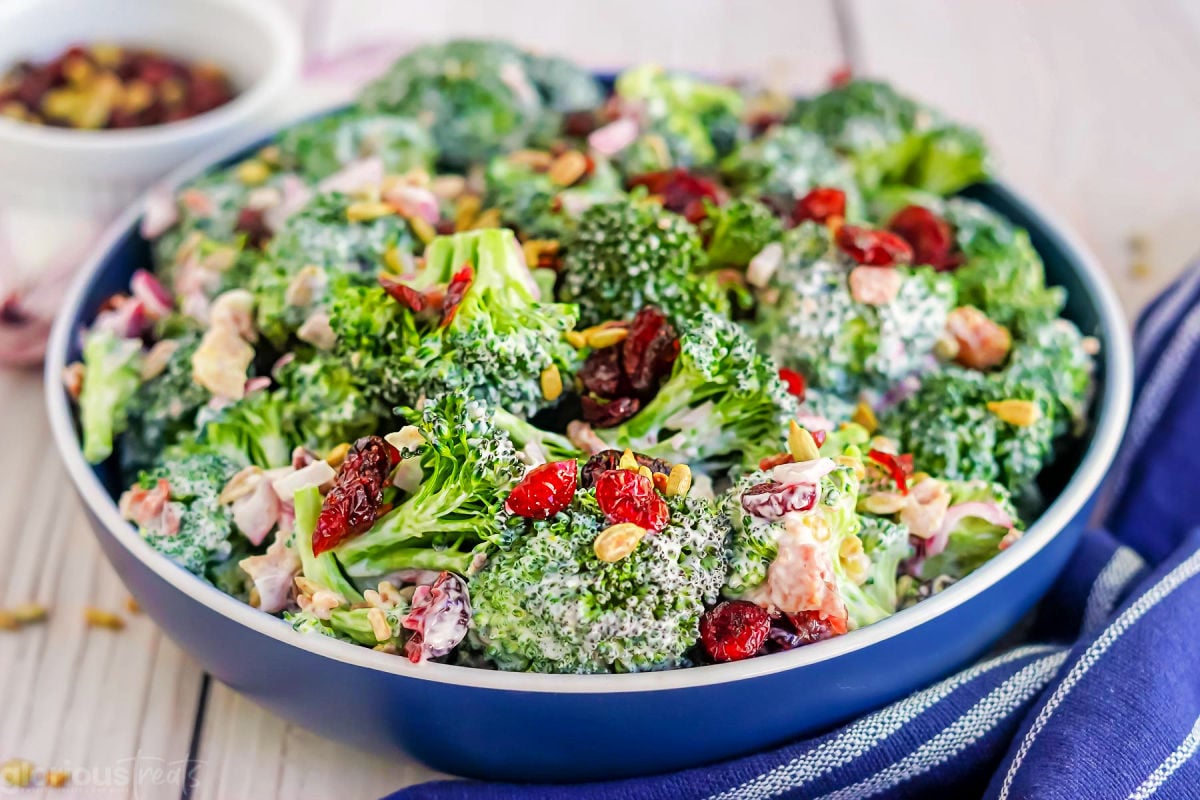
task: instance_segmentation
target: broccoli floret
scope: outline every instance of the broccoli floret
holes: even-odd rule
[[[339,352],[354,360],[356,374],[368,377],[392,404],[415,404],[420,397],[459,393],[526,416],[550,404],[541,386],[542,374],[552,370],[569,375],[578,356],[564,336],[575,324],[575,308],[571,305],[538,301],[531,275],[511,230],[491,229],[439,237],[427,248],[423,267],[410,284],[418,290],[446,285],[468,265],[473,276],[449,322],[443,324],[438,313],[412,312],[376,288],[352,290],[333,299],[332,327],[338,335]]]
[[[954,280],[927,267],[895,268],[903,277],[897,296],[883,305],[872,305],[856,301],[850,289],[850,274],[857,265],[835,245],[826,227],[808,222],[788,232],[783,238],[785,254],[782,264],[771,277],[769,286],[760,293],[755,329],[761,345],[784,366],[800,370],[813,385],[851,397],[865,388],[885,392],[901,378],[932,366],[932,350],[944,329],[947,316],[955,304]]]
[[[230,537],[234,530],[231,508],[217,502],[222,489],[238,470],[238,465],[213,450],[193,445],[185,445],[168,449],[153,470],[142,474],[138,483],[144,489],[153,490],[161,479],[169,483],[169,503],[179,521],[178,531],[173,533],[142,528],[141,533],[151,546],[195,574],[202,575],[208,565],[226,560],[232,551]]]
[[[440,161],[449,167],[464,168],[474,162],[484,162],[495,154],[521,148],[545,125],[543,99],[530,77],[525,55],[510,44],[490,41],[462,40],[418,47],[395,62],[385,74],[368,85],[359,96],[359,105],[367,111],[381,111],[416,119],[429,130],[437,146]]]
[[[1029,383],[1042,387],[1055,406],[1054,417],[1054,435],[1081,434],[1087,423],[1087,415],[1094,387],[1094,361],[1084,342],[1084,338],[1074,323],[1064,319],[1055,319],[1030,332],[1027,337],[1016,344],[1005,371],[1005,380],[1019,385]]]
[[[709,205],[707,215],[700,228],[707,243],[707,257],[710,265],[743,268],[768,244],[779,239],[782,233],[782,224],[772,211],[762,203],[750,198],[737,198],[720,207]]]
[[[597,108],[604,102],[605,94],[603,87],[590,72],[570,61],[559,57],[525,54],[525,64],[528,77],[536,87],[546,108],[559,114]]]
[[[931,579],[945,574],[958,580],[978,568],[1000,552],[1001,541],[1010,533],[1011,528],[994,524],[979,516],[965,516],[951,529],[943,552],[926,558],[921,562],[918,577]],[[964,503],[983,503],[995,507],[1020,529],[1021,525],[1009,492],[1003,486],[985,481],[947,481],[946,485],[950,492],[952,507]]]
[[[1003,373],[988,374],[956,367],[948,367],[925,376],[919,391],[892,410],[883,420],[883,429],[898,439],[901,452],[912,452],[916,469],[951,480],[981,480],[1000,483],[1016,494],[1028,491],[1049,457],[1055,428],[1055,405],[1043,387],[1029,381],[1011,380]],[[988,408],[987,404],[1010,399],[1032,401],[1038,408],[1037,418],[1031,425],[1015,425],[1005,421]]]
[[[485,567],[472,577],[469,586],[474,608],[473,635],[487,655],[500,669],[566,673],[629,672],[687,666],[686,652],[698,641],[698,624],[705,605],[714,601],[725,574],[724,543],[729,531],[728,517],[713,503],[699,498],[667,497],[671,520],[662,531],[644,537],[630,555],[616,562],[600,561],[593,548],[598,533],[610,525],[600,510],[592,489],[578,491],[568,509],[547,520],[508,519],[516,530],[509,545],[490,551]]]
[[[413,119],[396,115],[366,113],[359,110],[350,110],[325,116],[290,127],[278,137],[281,161],[291,169],[312,180],[319,180],[335,173],[350,163],[359,159],[375,156],[380,157],[388,174],[401,174],[414,169],[432,169],[436,154],[429,131]]]
[[[615,93],[621,101],[637,108],[643,122],[642,147],[635,144],[622,152],[621,159],[626,174],[637,174],[676,166],[688,168],[708,166],[730,151],[744,134],[741,118],[744,106],[743,98],[734,88],[702,81],[687,74],[668,72],[655,65],[644,65],[624,71],[616,80]],[[657,142],[650,145],[652,136]]]
[[[722,175],[741,194],[764,198],[779,210],[790,212],[796,201],[818,186],[841,189],[846,195],[846,218],[858,221],[863,215],[863,204],[853,168],[830,149],[818,134],[793,126],[776,126],[761,137],[746,142],[721,163]]]
[[[381,575],[404,568],[446,570],[465,574],[473,556],[471,550],[480,543],[498,537],[496,517],[509,490],[525,471],[509,438],[492,422],[490,410],[482,403],[451,394],[427,402],[414,423],[424,440],[417,453],[402,452],[406,458],[418,458],[422,476],[420,484],[364,534],[347,540],[336,548],[336,557],[350,575],[357,577]]]
[[[271,241],[255,270],[251,287],[256,297],[256,326],[274,345],[281,348],[315,309],[323,307],[331,286],[336,283],[371,284],[384,265],[384,256],[390,249],[409,254],[416,246],[416,241],[405,218],[392,214],[366,221],[350,221],[346,211],[353,201],[341,193],[329,193],[316,198],[305,209],[289,218],[283,228]],[[304,292],[294,291],[298,281],[306,284]],[[313,273],[307,280],[301,273],[306,269]]]
[[[898,593],[897,580],[901,564],[913,555],[914,549],[910,542],[908,528],[886,518],[865,514],[859,514],[860,527],[858,535],[863,544],[863,551],[870,563],[869,576],[861,589],[877,606],[888,611],[889,616],[898,608],[900,600]]]
[[[141,384],[127,405],[128,427],[121,440],[120,455],[123,474],[132,475],[149,468],[164,449],[195,429],[197,414],[211,398],[210,392],[192,378],[192,357],[199,343],[199,336],[193,333],[180,339],[165,368],[159,375]]]
[[[977,133],[963,127],[944,123],[939,115],[898,92],[886,82],[855,80],[797,104],[789,121],[801,127],[819,134],[836,150],[851,159],[864,190],[872,192],[883,184],[904,184],[936,192],[948,194],[987,177],[988,159],[985,147]]]
[[[140,384],[140,371],[142,352],[140,340],[124,338],[107,329],[96,329],[87,334],[83,347],[84,381],[78,403],[85,459],[92,464],[103,462],[112,453],[114,437],[126,428],[128,407]]]
[[[618,449],[632,448],[635,452],[676,463],[725,467],[736,461],[755,465],[762,456],[778,452],[781,427],[796,414],[795,398],[788,393],[772,359],[760,353],[749,335],[738,325],[717,314],[705,312],[688,321],[680,340],[680,350],[669,377],[651,401],[619,427],[596,432]]]
[[[785,541],[790,545],[818,545],[824,558],[803,558],[799,561],[814,573],[789,576],[788,580],[813,582],[814,586],[823,580],[821,560],[827,560],[840,603],[844,605],[849,627],[854,628],[870,624],[894,613],[895,607],[881,601],[870,581],[874,574],[861,563],[865,544],[860,552],[851,546],[861,529],[861,522],[855,510],[860,482],[850,466],[838,466],[819,479],[817,501],[811,510],[789,513],[774,521],[748,512],[741,499],[749,488],[778,479],[780,473],[757,471],[741,477],[726,496],[725,502],[732,520],[732,535],[729,548],[730,568],[723,591],[726,596],[770,604],[780,588],[770,589],[767,582],[769,570],[779,555],[780,543]],[[820,611],[832,610],[824,605]]]
[[[543,239],[562,239],[575,224],[578,213],[574,209],[614,200],[623,194],[617,174],[607,162],[596,157],[592,174],[569,188],[564,188],[553,181],[547,172],[535,170],[532,166],[515,161],[505,154],[491,160],[486,173],[486,205],[499,210],[504,224],[519,231],[524,238]]]
[[[956,243],[966,262],[952,274],[958,287],[960,304],[974,305],[998,323],[1007,326],[1019,339],[1058,317],[1065,303],[1065,291],[1059,287],[1046,287],[1044,267],[1026,232],[1014,226],[994,211],[974,201],[956,198],[946,202],[942,212],[955,231]]]
[[[565,436],[540,429],[531,423],[512,414],[503,409],[495,408],[492,412],[492,419],[495,425],[507,434],[515,447],[532,465],[556,461],[581,459],[586,455]]]
[[[694,227],[683,218],[654,205],[630,199],[593,206],[584,213],[573,236],[569,237],[560,297],[563,301],[580,304],[580,321],[587,326],[628,317],[632,311],[647,305],[656,305],[673,320],[685,320],[708,308],[721,308],[722,299],[713,286],[699,276],[704,259],[701,242]]]
[[[292,449],[297,443],[289,432],[288,403],[285,393],[278,391],[259,390],[225,406],[203,421],[201,440],[209,447],[240,467],[255,465],[267,470],[290,465]]]

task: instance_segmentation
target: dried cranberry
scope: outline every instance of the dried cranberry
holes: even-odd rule
[[[819,449],[824,444],[827,439],[827,431],[823,429],[818,429],[810,432],[815,444]]]
[[[608,449],[596,453],[589,458],[582,468],[580,478],[581,486],[585,489],[593,487],[599,474],[611,470],[618,469],[623,452],[615,449]],[[667,475],[671,472],[672,464],[664,460],[654,458],[635,452],[634,456],[639,466],[646,466],[652,473]]]
[[[624,397],[607,400],[586,395],[580,398],[583,418],[597,428],[609,428],[614,427],[634,416],[641,407],[641,401],[635,397]]]
[[[344,540],[368,529],[380,515],[383,489],[388,475],[399,460],[399,452],[379,436],[370,436],[357,440],[351,448],[334,482],[334,486],[325,497],[312,539],[313,554],[317,555],[332,549]]]
[[[661,196],[665,209],[681,214],[695,224],[706,216],[705,199],[719,205],[724,200],[724,193],[717,184],[712,181],[693,174],[682,168],[677,168],[633,176],[628,181],[628,189],[644,185],[652,195]]]
[[[853,78],[852,66],[846,64],[838,68],[831,74],[829,79],[831,88],[840,88],[852,82]]]
[[[466,264],[454,275],[447,287],[442,307],[440,326],[444,327],[451,323],[466,293],[472,284],[474,277],[474,269],[470,264]]]
[[[386,275],[381,274],[378,279],[380,285],[389,296],[414,312],[421,312],[427,307],[427,300],[423,294],[409,286]]]
[[[246,235],[246,240],[249,245],[255,248],[261,248],[271,237],[271,232],[267,225],[262,211],[251,208],[243,208],[239,212],[235,226],[235,230]]]
[[[601,121],[593,110],[578,110],[564,114],[562,125],[563,133],[568,136],[575,137],[586,137],[600,126]]]
[[[801,645],[810,644],[837,636],[846,633],[847,629],[845,620],[822,616],[821,612],[814,610],[809,610],[786,615],[795,629]]]
[[[962,264],[962,257],[954,252],[955,244],[952,228],[948,222],[928,209],[917,205],[909,205],[897,212],[888,223],[888,229],[899,235],[911,246],[913,253],[913,262],[917,264],[927,264],[939,271],[953,270]]]
[[[806,393],[806,380],[802,374],[794,370],[786,368],[779,368],[779,378],[784,381],[790,394],[803,401]]]
[[[836,238],[838,246],[858,264],[883,267],[911,263],[913,254],[910,245],[898,235],[889,231],[870,229],[856,226],[844,225],[839,230]]]
[[[628,336],[622,344],[623,367],[633,389],[640,394],[657,390],[660,381],[666,377],[678,356],[680,347],[677,333],[663,312],[655,306],[646,306],[639,311],[631,323]]]
[[[907,494],[908,490],[907,483],[907,477],[913,473],[913,463],[911,454],[907,454],[898,456],[875,449],[871,449],[868,453],[868,458],[886,469],[896,484],[901,494]]]
[[[615,345],[591,351],[579,373],[579,377],[585,391],[600,398],[611,399],[624,396],[631,396],[633,392],[623,369],[620,346]]]
[[[791,218],[794,224],[799,224],[805,221],[812,221],[823,224],[833,217],[845,217],[846,211],[846,194],[840,189],[829,187],[816,187],[797,200],[791,212]]]
[[[754,656],[764,645],[770,632],[770,617],[766,610],[748,601],[737,600],[723,602],[705,612],[699,623],[700,638],[705,649],[714,660],[722,662],[736,661]]]
[[[768,481],[749,488],[742,494],[741,505],[747,513],[765,520],[774,521],[783,517],[786,513],[793,512],[807,511],[815,505],[818,487],[811,483],[783,483]]]
[[[578,470],[575,460],[565,460],[541,465],[530,470],[512,490],[504,506],[509,513],[532,519],[547,519],[566,509],[570,504],[576,490]]]
[[[669,510],[665,502],[657,493],[651,479],[630,470],[618,469],[601,473],[596,479],[596,498],[601,510],[612,524],[634,523],[652,533],[660,532],[669,521]]]

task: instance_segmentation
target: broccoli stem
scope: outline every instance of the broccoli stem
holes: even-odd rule
[[[95,330],[88,336],[83,352],[85,376],[79,402],[84,456],[89,463],[101,463],[112,453],[114,436],[125,428],[125,407],[134,395],[140,384],[139,368],[141,351],[140,342],[134,339],[125,339],[108,330]]]
[[[549,461],[568,460],[578,460],[585,454],[565,436],[542,430],[522,419],[502,409],[494,409],[492,419],[495,425],[506,433],[517,449],[522,449],[531,443],[540,446],[545,452]]]
[[[304,576],[340,594],[350,603],[361,602],[363,598],[354,585],[346,579],[333,552],[327,552],[317,556],[312,553],[312,538],[323,502],[318,486],[308,486],[296,491],[294,495],[295,520],[294,531],[296,549],[300,556]]]
[[[378,576],[404,569],[416,569],[453,572],[462,575],[466,574],[474,555],[472,551],[461,552],[453,549],[440,550],[432,547],[393,548],[373,558],[369,557],[347,564],[347,572],[354,578]]]
[[[425,560],[431,569],[453,569],[459,562],[449,556],[450,567],[442,567],[438,558],[417,556],[421,550],[436,554],[428,543],[436,536],[463,534],[477,538],[479,521],[471,514],[464,518],[456,512],[472,498],[460,492],[448,491],[439,485],[442,491],[424,491],[398,506],[379,519],[367,532],[340,545],[335,549],[340,561],[353,576],[376,575],[411,566],[419,566],[414,560]],[[437,477],[432,475],[421,488],[425,487]]]

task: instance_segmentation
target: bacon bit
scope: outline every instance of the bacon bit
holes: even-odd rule
[[[207,218],[213,216],[216,210],[216,206],[212,199],[205,193],[194,188],[189,188],[182,191],[179,196],[179,203],[192,215],[199,218]]]
[[[179,531],[180,521],[178,508],[170,503],[170,485],[166,479],[159,479],[152,490],[136,485],[124,492],[119,500],[119,508],[124,519],[135,522],[147,531],[164,536],[173,536]]]
[[[161,374],[166,368],[171,358],[178,349],[180,340],[164,339],[157,342],[150,348],[142,362],[140,370],[140,376],[143,381],[149,380]],[[79,378],[82,379],[82,371]]]
[[[567,439],[586,454],[593,455],[608,449],[608,445],[594,431],[591,425],[581,420],[571,420],[567,426]]]
[[[900,512],[900,522],[908,528],[909,533],[922,539],[930,539],[942,528],[951,500],[949,491],[943,482],[929,477],[915,484],[904,508]]]
[[[447,288],[442,307],[442,313],[439,327],[445,327],[451,323],[466,293],[469,289],[474,279],[474,269],[470,264],[466,264],[453,276]]]
[[[848,64],[844,64],[836,69],[830,75],[829,82],[830,88],[840,88],[850,83],[853,79],[852,67]]]
[[[318,266],[310,264],[301,268],[291,280],[285,290],[284,300],[289,307],[306,308],[324,294],[328,279],[326,273]]]
[[[857,266],[849,273],[849,287],[853,299],[864,304],[874,306],[883,306],[893,301],[899,292],[903,281],[901,273],[889,267],[865,266]]]
[[[983,371],[1001,365],[1011,349],[1012,339],[1008,329],[994,322],[976,307],[962,306],[951,311],[947,317],[946,330],[958,345],[954,360],[967,368]]]
[[[71,398],[77,400],[81,394],[85,373],[84,365],[80,362],[76,361],[66,366],[63,371],[62,376],[63,386]]]
[[[206,331],[192,357],[193,380],[218,397],[238,400],[244,396],[247,371],[254,358],[254,349],[231,328],[224,326],[215,326]]]
[[[806,392],[806,380],[802,374],[794,370],[787,368],[780,368],[778,372],[780,378],[786,384],[788,392],[799,400],[803,402]]]
[[[896,484],[902,496],[908,494],[907,478],[914,471],[911,453],[898,456],[875,449],[871,449],[868,453],[868,458],[886,469]]]

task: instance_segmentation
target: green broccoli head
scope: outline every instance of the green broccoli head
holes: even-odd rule
[[[300,355],[276,369],[275,375],[285,407],[283,414],[290,441],[322,455],[338,444],[352,442],[377,430],[381,421],[390,417],[390,409],[362,391],[356,373],[343,359],[331,354],[316,352]]]
[[[319,180],[333,174],[354,161],[369,157],[380,157],[388,174],[401,174],[414,169],[432,169],[436,154],[429,131],[413,119],[397,115],[369,113],[354,109],[324,116],[287,128],[277,139],[281,161],[290,169],[312,180]]]
[[[527,57],[514,46],[499,41],[461,40],[419,47],[397,60],[384,75],[369,84],[359,95],[359,106],[369,112],[383,112],[413,118],[429,130],[436,144],[440,161],[449,167],[464,168],[474,162],[484,162],[495,154],[521,148],[545,125],[543,99],[529,74]]]
[[[238,465],[213,450],[193,445],[184,445],[171,448],[164,452],[155,468],[142,474],[135,489],[154,490],[162,479],[169,485],[168,504],[174,517],[178,519],[178,531],[172,532],[143,526],[140,531],[151,546],[195,574],[202,575],[207,565],[226,560],[232,549],[230,538],[234,531],[232,513],[229,506],[219,503],[218,498],[223,488],[238,470]]]
[[[288,415],[288,399],[283,391],[269,391],[264,389],[250,393],[204,417],[200,439],[208,447],[240,467],[252,465],[267,469],[282,467],[291,464],[293,449],[298,443],[291,434]]]
[[[902,563],[912,557],[914,553],[907,528],[889,519],[868,514],[859,514],[860,529],[858,535],[862,543],[864,553],[870,564],[868,579],[861,585],[861,590],[875,607],[887,610],[889,616],[898,608],[900,600],[897,584],[897,580]]]
[[[1014,528],[1019,530],[1022,526],[1008,490],[999,484],[982,481],[947,481],[946,485],[950,492],[951,512],[956,520],[943,541],[939,541],[940,552],[926,556],[920,562],[918,577],[928,580],[945,574],[959,580],[981,566],[1001,551],[1002,544]],[[971,510],[961,514],[956,513],[956,506],[958,511]]]
[[[409,413],[423,442],[414,452],[402,451],[403,460],[418,459],[420,483],[362,535],[347,540],[335,549],[336,557],[350,575],[358,577],[382,575],[404,568],[447,570],[465,574],[471,561],[473,548],[498,536],[496,517],[509,490],[525,471],[510,438],[497,426],[487,405],[453,393],[428,401],[420,411]],[[402,463],[400,469],[414,469],[413,465]]]
[[[1065,292],[1059,287],[1047,287],[1042,260],[1030,242],[1028,234],[982,204],[962,198],[955,198],[946,202],[942,212],[955,231],[956,244],[966,262],[953,273],[958,288],[960,304],[974,305],[995,321],[1010,328],[1016,337],[1024,337],[1057,317],[1065,303]]]
[[[684,219],[655,205],[630,199],[593,206],[582,215],[577,230],[567,239],[567,252],[560,296],[563,301],[580,304],[580,321],[587,326],[628,317],[631,312],[646,305],[656,305],[673,320],[685,320],[705,309],[722,308],[723,299],[713,286],[700,276],[704,255],[700,239],[694,227]]]
[[[816,187],[830,187],[842,190],[846,197],[846,216],[850,221],[863,218],[863,203],[853,169],[850,164],[835,154],[818,134],[795,126],[775,126],[761,137],[746,142],[722,162],[721,169],[726,180],[742,194],[764,198],[778,209],[790,211],[796,202]]]
[[[1086,427],[1088,411],[1094,390],[1094,358],[1089,352],[1090,348],[1074,323],[1062,318],[1052,320],[1029,332],[1027,336],[1016,343],[1005,371],[1006,381],[1017,384],[1031,384],[1041,386],[1054,403],[1054,435],[1059,436],[1069,434],[1080,435]]]
[[[701,225],[701,230],[707,243],[707,258],[710,265],[743,268],[768,244],[779,239],[783,230],[782,223],[770,209],[762,203],[750,198],[736,198],[720,207],[709,205],[707,215]]]
[[[84,381],[78,403],[84,458],[91,463],[99,463],[111,456],[115,436],[123,431],[127,425],[129,405],[141,383],[142,346],[140,340],[123,338],[110,330],[101,328],[90,331],[86,336],[83,348]]]
[[[578,490],[569,508],[547,520],[508,519],[506,523],[514,528],[508,545],[491,550],[485,565],[469,583],[474,610],[473,635],[489,659],[502,669],[565,673],[630,672],[686,666],[686,652],[698,641],[699,620],[706,603],[714,602],[725,573],[724,543],[729,531],[728,517],[714,503],[700,498],[667,497],[671,522],[660,532],[645,536],[628,556],[616,562],[600,561],[593,547],[598,534],[610,525],[595,500],[594,489]]]
[[[486,205],[500,210],[502,223],[520,232],[523,237],[535,239],[563,239],[575,225],[579,214],[572,209],[615,200],[623,195],[619,177],[607,161],[595,157],[593,173],[567,189],[557,185],[546,172],[514,160],[505,154],[491,159],[486,172]]]
[[[857,265],[835,245],[827,228],[808,221],[784,235],[784,259],[760,295],[754,329],[763,347],[785,366],[800,370],[814,386],[851,396],[864,389],[886,391],[903,377],[924,370],[931,364],[934,345],[942,335],[949,312],[955,305],[954,281],[949,276],[926,267],[894,268],[902,277],[897,294],[885,304],[869,304],[856,300],[851,288],[851,274]]]
[[[351,221],[346,214],[352,199],[337,192],[321,195],[288,219],[283,228],[271,241],[255,269],[251,286],[256,298],[256,326],[276,346],[280,348],[316,309],[327,307],[326,297],[332,284],[339,282],[371,284],[384,263],[384,256],[389,249],[411,254],[417,243],[405,218],[392,214],[366,221]]]
[[[604,88],[591,73],[573,62],[559,57],[538,55],[525,53],[525,67],[529,78],[537,89],[547,110],[560,114],[597,108],[604,102],[605,96]]]
[[[815,501],[809,509],[766,514],[751,502],[754,488],[764,485],[790,486],[793,464],[741,476],[724,498],[732,521],[729,557],[730,567],[723,591],[725,595],[777,607],[786,602],[819,602],[819,609],[783,607],[788,613],[817,609],[831,617],[844,615],[849,628],[870,624],[893,613],[896,608],[878,595],[870,582],[874,575],[865,555],[865,543],[857,539],[862,524],[855,510],[860,484],[852,466],[836,466],[827,461],[829,471],[817,480]],[[776,575],[770,570],[786,547],[788,566]],[[825,585],[831,582],[836,591],[836,598],[825,595]],[[804,555],[792,555],[799,549]]]
[[[637,108],[645,132],[640,137],[644,145],[651,136],[663,144],[647,147],[632,146],[621,153],[621,158],[626,174],[654,171],[674,166],[689,168],[709,166],[732,149],[745,133],[742,118],[744,100],[734,88],[703,81],[685,74],[668,72],[655,65],[644,65],[624,71],[616,80],[615,94],[623,103]],[[657,154],[653,161],[646,160],[647,151]],[[662,163],[662,151],[666,151],[667,163]]]
[[[911,452],[917,469],[949,480],[980,480],[1000,483],[1016,494],[1028,490],[1050,456],[1056,422],[1054,402],[1043,387],[1030,381],[1009,380],[1004,373],[987,374],[957,367],[948,367],[925,376],[918,391],[893,409],[883,420],[883,430],[898,438],[901,452]],[[989,404],[1005,400],[1030,401],[1037,407],[1036,421],[1028,425],[1011,424],[989,408]]]
[[[199,344],[199,335],[191,333],[175,341],[175,349],[162,372],[155,377],[142,383],[133,395],[127,407],[128,426],[121,441],[120,456],[123,472],[128,476],[149,468],[164,449],[195,429],[197,414],[211,400],[211,393],[192,378],[192,357]]]
[[[867,80],[854,80],[808,100],[798,102],[789,121],[805,129],[818,133],[836,150],[849,158],[864,189],[869,193],[885,184],[904,184],[944,194],[948,194],[987,177],[988,158],[985,146],[978,134],[960,126],[945,124],[939,115],[898,92],[887,83]]]
[[[782,437],[780,433],[796,412],[796,399],[789,393],[772,358],[763,355],[743,328],[716,313],[704,312],[681,324],[680,351],[670,375],[654,397],[631,418],[617,427],[596,432],[617,449],[631,448],[636,452],[675,463],[689,463],[696,466],[728,466],[735,462],[754,464],[763,456],[778,452]]]
[[[539,301],[536,287],[512,231],[490,229],[436,238],[427,249],[423,266],[412,282],[417,291],[451,283],[469,266],[469,284],[450,320],[443,323],[441,313],[415,312],[388,297],[380,288],[351,289],[334,297],[331,324],[338,337],[339,351],[355,361],[355,371],[370,377],[392,403],[412,404],[422,397],[456,392],[527,416],[555,401],[542,387],[542,373],[571,374],[578,356],[564,336],[575,325],[576,311],[572,305]]]

